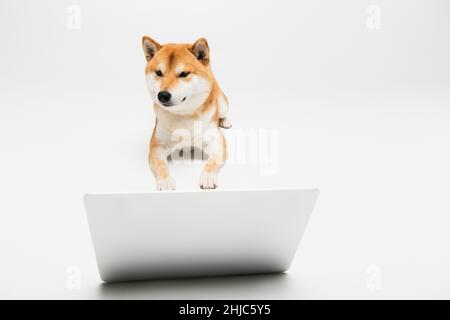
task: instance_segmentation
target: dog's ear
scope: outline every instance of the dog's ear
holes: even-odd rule
[[[205,65],[209,64],[209,47],[206,39],[204,38],[200,38],[191,46],[190,50],[199,61]]]
[[[144,36],[142,39],[142,45],[147,62],[148,61],[150,61],[161,47],[161,45],[157,42],[151,38],[147,36]]]

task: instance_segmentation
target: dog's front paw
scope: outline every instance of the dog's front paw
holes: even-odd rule
[[[163,179],[157,179],[157,183],[156,188],[158,191],[173,190],[175,190],[176,189],[175,182],[170,176],[169,178]]]
[[[200,177],[200,188],[203,189],[213,189],[217,188],[218,184],[218,174],[214,172],[209,172],[203,171]]]
[[[224,117],[226,118],[220,118],[219,121],[219,126],[225,129],[229,129],[233,126],[232,125],[228,118]]]

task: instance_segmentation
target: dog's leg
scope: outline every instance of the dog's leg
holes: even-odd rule
[[[223,128],[228,129],[232,127],[230,120],[227,117],[229,107],[228,104],[227,98],[223,95],[222,94],[219,98],[218,104],[219,118],[219,126]]]
[[[204,151],[208,155],[208,159],[206,163],[203,171],[200,177],[200,188],[205,189],[213,189],[217,188],[218,184],[218,174],[221,168],[222,168],[227,157],[226,142],[224,137],[218,128],[216,128],[214,133],[214,137],[206,146]]]
[[[149,156],[149,161],[150,167],[154,174],[156,179],[156,190],[175,190],[175,182],[170,175],[168,168],[167,158],[171,150],[157,143],[157,142],[153,135],[150,145]]]

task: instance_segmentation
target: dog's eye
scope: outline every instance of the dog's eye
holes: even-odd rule
[[[181,72],[179,75],[180,78],[182,78],[186,77],[191,73],[189,72]]]
[[[162,77],[163,75],[161,71],[159,70],[155,72],[158,77]]]

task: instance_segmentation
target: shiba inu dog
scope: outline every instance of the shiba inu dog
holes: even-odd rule
[[[149,164],[155,176],[157,190],[175,190],[175,183],[169,172],[167,160],[169,155],[176,151],[188,147],[200,148],[207,157],[207,161],[201,174],[199,184],[201,189],[215,189],[218,185],[218,174],[227,157],[226,141],[219,127],[230,129],[231,125],[227,117],[228,107],[228,100],[220,88],[212,72],[210,64],[210,51],[206,39],[202,38],[191,44],[166,44],[162,45],[145,35],[141,41],[147,62],[145,71],[147,87],[153,102],[156,119],[155,125],[149,146]]]

